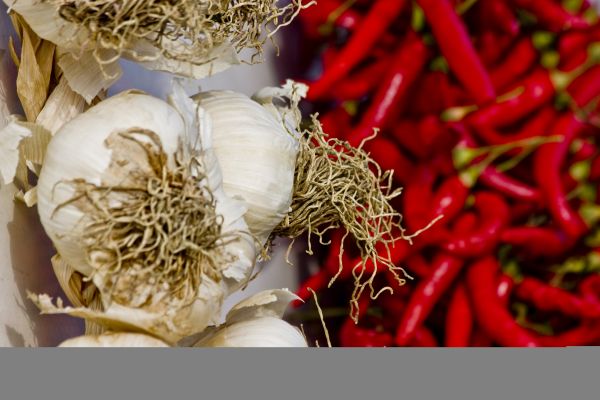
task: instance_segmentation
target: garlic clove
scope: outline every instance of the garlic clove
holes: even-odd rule
[[[198,338],[195,347],[307,347],[308,345],[305,338],[297,328],[281,319],[287,307],[291,301],[299,299],[295,294],[286,289],[275,289],[262,291],[241,301],[234,305],[227,315],[225,323],[218,327],[207,330],[204,335]]]
[[[213,128],[213,147],[223,174],[223,187],[228,196],[242,198],[248,204],[248,211],[245,216],[246,223],[263,247],[272,230],[287,214],[291,204],[296,158],[298,147],[297,139],[288,132],[271,112],[245,95],[229,91],[210,91],[197,94],[194,98],[210,116]]]
[[[218,330],[211,336],[196,344],[195,347],[288,347],[308,347],[306,340],[299,329],[284,321],[278,318],[272,317],[258,317],[227,325]]]
[[[141,347],[145,348],[156,347],[169,347],[169,345],[162,341],[151,336],[137,333],[123,332],[108,332],[98,335],[86,335],[69,339],[61,343],[58,347],[83,347],[87,348],[94,347],[117,347],[121,348],[130,347]]]

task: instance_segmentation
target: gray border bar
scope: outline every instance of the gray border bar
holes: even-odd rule
[[[0,350],[0,400],[60,399],[65,400],[121,399],[125,400],[216,399],[236,400],[241,399],[365,399],[504,399],[598,399],[600,391],[600,349],[594,348],[546,349],[320,349],[4,349]]]

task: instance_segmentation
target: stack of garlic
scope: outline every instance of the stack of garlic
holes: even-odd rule
[[[206,327],[217,325],[223,299],[244,285],[250,277],[258,255],[273,228],[283,219],[290,208],[298,135],[291,127],[286,108],[275,108],[269,96],[259,96],[260,103],[234,92],[208,92],[191,99],[177,86],[168,103],[139,92],[126,92],[105,100],[67,123],[57,132],[49,144],[38,184],[38,210],[43,225],[64,263],[54,263],[64,287],[68,287],[69,271],[73,271],[92,281],[98,292],[100,304],[92,308],[54,306],[46,295],[32,296],[44,312],[68,314],[85,318],[111,331],[144,333],[172,345],[189,336],[210,331],[211,336],[201,343],[243,345],[235,339],[241,331],[265,335],[265,345],[306,345],[305,339],[279,317],[291,298],[289,292],[270,292],[234,307],[222,329]],[[290,95],[299,87],[289,83],[284,89],[266,91],[272,95]],[[271,341],[267,331],[280,336],[282,341]],[[242,318],[241,307],[250,310],[251,316]],[[264,304],[271,304],[277,311],[265,311]],[[251,344],[261,346],[259,339]]]

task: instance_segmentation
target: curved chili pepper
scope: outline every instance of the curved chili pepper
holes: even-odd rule
[[[590,142],[586,140],[582,140],[572,156],[572,162],[578,162],[588,160],[594,157],[598,154],[598,150],[596,146]]]
[[[579,237],[587,231],[587,227],[581,216],[574,211],[569,204],[564,191],[562,187],[560,175],[562,165],[567,154],[571,143],[581,129],[583,125],[572,113],[566,113],[558,119],[551,134],[556,135],[563,135],[564,139],[560,142],[548,143],[541,146],[536,152],[534,156],[534,175],[539,186],[543,193],[550,212],[556,221],[567,234],[574,238]]]
[[[459,259],[444,253],[440,253],[434,260],[431,267],[432,272],[426,279],[417,284],[401,320],[396,331],[395,339],[395,343],[400,346],[405,346],[410,343],[418,329],[423,323],[435,305],[457,276],[462,268],[463,262]]]
[[[497,170],[496,168],[490,166],[485,168],[480,177],[481,182],[491,188],[496,190],[506,196],[519,200],[537,203],[541,201],[542,195],[539,190],[517,180]]]
[[[452,232],[459,232],[466,233],[471,232],[477,227],[478,221],[477,215],[473,212],[467,211],[458,216],[452,226]]]
[[[532,277],[524,277],[518,284],[515,292],[516,296],[522,300],[530,303],[538,309],[544,311],[557,311],[569,316],[581,318],[596,318],[600,317],[600,304],[594,302],[590,302],[574,294],[557,287],[549,285]]]
[[[577,16],[568,13],[563,7],[552,0],[511,0],[514,5],[530,12],[534,14],[539,24],[541,24],[546,29],[553,32],[559,32],[568,28],[581,29],[586,28],[590,25],[585,20]]]
[[[446,314],[444,344],[447,347],[468,347],[473,329],[473,316],[468,296],[465,287],[463,283],[459,283],[456,287],[451,297]]]
[[[540,336],[537,340],[542,346],[551,347],[583,346],[596,344],[600,339],[600,319],[594,319],[592,320],[585,320],[578,325],[578,326],[567,331],[553,336]]]
[[[406,0],[389,1],[387,0],[377,0],[369,10],[367,15],[364,17],[347,44],[340,52],[334,64],[329,67],[317,81],[310,85],[310,88],[307,94],[307,99],[311,101],[318,99],[331,90],[334,84],[348,74],[352,68],[365,58],[370,50],[382,35],[401,12],[406,5]]]
[[[538,68],[532,74],[518,85],[523,88],[522,92],[509,99],[502,102],[493,104],[479,110],[467,116],[467,122],[476,127],[479,126],[501,127],[511,125],[552,100],[555,93],[555,88],[548,71]]]
[[[507,307],[515,285],[514,279],[505,273],[501,273],[497,280],[496,289],[496,295],[502,306]],[[478,327],[475,327],[469,346],[474,347],[490,347],[493,343],[490,337]]]
[[[511,49],[506,58],[489,74],[496,90],[504,90],[509,85],[514,84],[516,80],[525,74],[533,65],[538,59],[538,54],[530,38],[523,38],[516,43]]]
[[[488,126],[478,126],[475,131],[480,138],[490,145],[500,145],[531,138],[539,136],[546,136],[548,130],[556,115],[555,110],[551,107],[545,107],[528,117],[527,121],[517,130],[500,133],[498,129]],[[516,148],[506,152],[506,156],[514,156],[519,154],[522,149]]]
[[[538,340],[526,330],[518,325],[511,314],[498,298],[496,288],[496,275],[499,270],[498,262],[494,257],[488,256],[473,263],[467,270],[466,281],[468,292],[471,296],[474,313],[477,323],[492,340],[501,345],[511,347],[530,347],[539,346]]]
[[[407,95],[412,84],[421,72],[429,54],[427,47],[419,36],[412,31],[399,46],[393,59],[388,67],[389,71],[384,75],[380,86],[359,124],[349,137],[348,141],[355,146],[359,145],[364,139],[372,135],[374,128],[385,128],[392,115],[391,111],[395,109],[398,105]]]
[[[462,257],[478,257],[487,254],[493,250],[499,239],[502,230],[507,223],[509,218],[509,211],[507,206],[502,198],[494,194],[487,192],[480,192],[475,195],[475,206],[481,221],[476,231],[464,235],[460,235],[443,245],[444,249],[454,255]]]
[[[495,99],[495,91],[489,76],[483,64],[479,58],[472,44],[465,26],[457,14],[449,0],[417,0],[423,11],[442,54],[446,59],[450,68],[458,79],[472,94],[478,104],[483,104]]]
[[[528,254],[535,256],[555,256],[563,253],[574,243],[564,233],[559,230],[550,228],[527,226],[522,226],[518,227],[511,227],[504,230],[501,235],[500,240],[504,243],[520,247]]]

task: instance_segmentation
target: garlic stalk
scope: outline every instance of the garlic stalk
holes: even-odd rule
[[[177,109],[160,100],[138,92],[126,92],[103,101],[64,125],[50,141],[38,184],[38,209],[43,226],[63,259],[75,270],[92,280],[101,294],[103,311],[55,306],[47,296],[32,296],[45,313],[63,312],[86,318],[112,328],[146,331],[171,343],[215,323],[223,298],[248,279],[255,261],[257,249],[242,218],[246,210],[244,204],[226,196],[221,186],[220,170],[210,150],[210,119],[191,101],[176,92],[171,100]]]
[[[308,347],[306,340],[299,329],[281,319],[288,304],[298,297],[286,289],[263,291],[244,300],[232,307],[227,316],[225,323],[218,327],[207,330],[201,338],[195,343],[193,347]]]
[[[82,347],[86,348],[95,347],[116,347],[120,348],[139,347],[147,348],[154,347],[170,347],[167,343],[153,337],[144,334],[124,332],[107,332],[100,335],[87,335],[74,338],[68,339],[61,343],[58,347]]]

